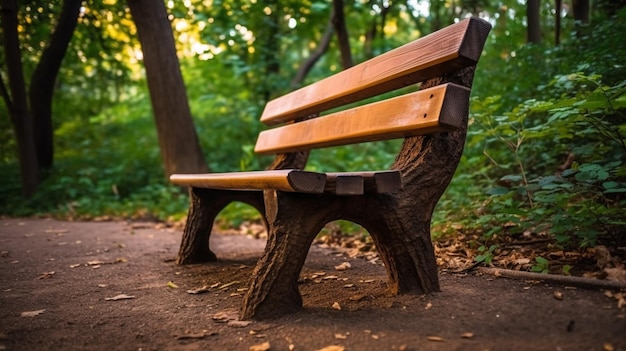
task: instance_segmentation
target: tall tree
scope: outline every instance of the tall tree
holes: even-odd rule
[[[585,24],[589,23],[590,13],[590,0],[572,0],[573,11],[575,20],[581,23]]]
[[[556,46],[560,45],[561,31],[561,16],[562,4],[562,0],[555,0],[555,16],[556,14],[555,21],[555,44]]]
[[[301,86],[305,78],[315,64],[322,56],[328,49],[334,32],[334,27],[333,23],[334,19],[334,12],[335,11],[331,10],[330,18],[325,30],[315,50],[311,54],[299,67],[299,68],[291,82],[291,88],[295,89]]]
[[[33,119],[28,104],[22,62],[22,58],[18,34],[18,9],[16,0],[2,0],[0,12],[2,17],[3,43],[8,80],[8,89],[1,78],[0,83],[2,95],[8,109],[17,142],[22,185],[22,191],[25,197],[30,197],[35,191],[38,185],[39,170],[35,148]]]
[[[52,99],[57,76],[67,49],[77,25],[82,0],[65,0],[56,27],[51,36],[31,77],[29,88],[29,100],[34,123],[35,143],[38,162],[41,168],[50,169],[53,164],[53,134],[52,111]]]
[[[28,87],[25,79],[18,30],[19,23],[18,16],[18,3],[14,0],[2,0],[2,24],[4,36],[3,44],[5,53],[7,75],[9,82],[9,89],[0,79],[0,87],[2,91],[2,96],[8,108],[18,146],[23,193],[27,198],[38,188],[40,169],[53,167],[53,155],[52,101],[54,93],[54,89],[60,67],[76,27],[82,0],[64,0],[60,13],[56,21],[56,26],[44,48],[32,74]]]
[[[143,58],[155,121],[157,129],[160,149],[166,175],[177,173],[191,173],[206,172],[208,168],[202,153],[192,119],[178,59],[171,24],[163,0],[127,0],[136,27],[143,52]]]
[[[527,0],[527,9],[526,13],[527,21],[527,43],[540,43],[542,39],[541,33],[540,18],[540,0]]]

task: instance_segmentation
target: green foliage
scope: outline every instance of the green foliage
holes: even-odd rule
[[[535,258],[535,264],[531,267],[531,271],[545,274],[549,272],[549,270],[550,264],[548,260],[542,257],[539,256]]]
[[[185,211],[188,201],[186,194],[181,190],[170,185],[165,178],[161,166],[156,133],[150,112],[150,105],[145,95],[141,94],[123,104],[117,104],[88,119],[73,119],[60,124],[56,130],[56,154],[55,167],[46,174],[38,192],[26,202],[21,198],[16,163],[9,162],[2,164],[2,172],[7,178],[0,189],[0,213],[23,216],[44,213],[82,218],[109,215],[128,217],[136,216],[165,219],[171,216],[180,216]]]
[[[482,245],[477,249],[478,253],[475,257],[474,260],[477,262],[482,262],[488,264],[492,262],[494,254],[494,251],[498,249],[498,245],[493,244],[495,245],[492,245],[487,248],[486,246]]]
[[[468,176],[456,177],[468,182],[474,181],[474,192],[478,195],[482,192],[488,196],[473,215],[462,222],[467,228],[479,231],[486,239],[498,234],[513,235],[528,231],[550,234],[561,245],[594,246],[599,239],[624,241],[623,233],[625,228],[626,184],[626,80],[610,87],[601,83],[598,76],[588,76],[579,73],[556,77],[547,87],[562,93],[559,98],[546,101],[530,100],[503,114],[496,114],[500,101],[497,97],[474,102],[472,125],[470,129],[466,154],[470,159],[462,162],[461,170],[473,169],[478,170]],[[474,156],[482,153],[485,157]]]
[[[526,233],[550,234],[562,246],[592,246],[599,241],[622,245],[626,239],[623,234],[626,223],[625,204],[625,122],[626,50],[619,43],[624,41],[626,10],[622,9],[599,21],[592,27],[581,27],[559,47],[543,46],[526,46],[514,49],[515,55],[502,55],[499,61],[495,56],[484,55],[476,77],[474,92],[483,96],[472,100],[470,124],[465,153],[450,187],[438,205],[434,220],[441,233],[454,233],[460,228],[466,232],[479,234],[483,242],[496,241],[506,236],[516,236]],[[506,45],[495,36],[488,45],[485,53],[501,50]],[[489,69],[495,63],[499,69]]]

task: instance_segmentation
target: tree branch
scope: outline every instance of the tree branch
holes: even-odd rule
[[[0,75],[0,92],[9,112],[10,115],[14,109],[14,107],[11,98],[4,82],[4,81]]]
[[[344,10],[344,5],[343,0],[333,0],[333,10],[334,16],[332,16],[332,23],[334,27],[337,34],[338,41],[341,54],[342,66],[344,70],[353,66],[353,62],[350,47],[348,34],[345,21]]]
[[[585,288],[620,289],[626,289],[626,282],[604,280],[580,277],[572,276],[568,276],[538,273],[495,268],[479,267],[478,270],[480,273],[509,278],[527,280],[536,280],[568,286],[573,286]]]
[[[302,83],[307,75],[315,64],[323,55],[327,50],[329,46],[332,36],[334,32],[333,22],[334,14],[334,9],[331,13],[330,18],[319,44],[316,49],[302,64],[294,77],[291,82],[291,87],[294,89],[298,88]]]

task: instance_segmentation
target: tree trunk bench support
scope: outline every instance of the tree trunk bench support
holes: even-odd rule
[[[430,223],[434,208],[449,183],[460,160],[466,136],[470,91],[474,71],[491,26],[484,20],[469,18],[320,81],[271,101],[266,106],[260,121],[274,128],[260,132],[255,149],[258,154],[277,154],[269,170],[254,172],[196,174],[176,174],[169,177],[173,183],[191,187],[191,203],[177,262],[183,264],[217,260],[209,246],[209,237],[215,216],[232,201],[242,201],[255,207],[263,216],[268,229],[267,245],[254,270],[240,313],[242,319],[273,317],[302,308],[302,301],[297,282],[312,241],[327,222],[343,219],[355,222],[369,231],[387,271],[390,293],[428,293],[440,290],[434,252],[430,235]],[[391,170],[323,173],[304,171],[309,151],[316,148],[389,139],[405,138]],[[323,115],[326,111],[397,89],[419,83],[419,90],[397,97]]]

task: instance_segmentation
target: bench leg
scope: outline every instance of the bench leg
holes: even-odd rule
[[[298,279],[310,247],[315,237],[327,222],[321,202],[317,200],[317,196],[313,195],[286,193],[270,190],[265,192],[266,210],[266,218],[268,222],[268,240],[264,253],[258,262],[252,275],[252,281],[244,298],[243,305],[240,315],[242,319],[274,317],[300,309],[302,305],[302,300],[298,287]]]
[[[216,255],[210,250],[209,243],[210,234],[216,217],[227,205],[234,201],[240,201],[255,207],[262,215],[264,211],[263,196],[262,192],[251,192],[222,190],[195,188],[191,188],[190,193],[190,206],[177,259],[177,264],[189,264],[216,261],[217,259]]]
[[[315,237],[326,223],[338,219],[346,219],[360,224],[369,231],[387,270],[389,291],[394,294],[405,293],[421,294],[434,292],[440,290],[436,260],[430,236],[430,223],[428,209],[401,206],[402,201],[392,196],[378,195],[354,197],[331,197],[266,191],[266,215],[269,226],[267,246],[252,275],[252,281],[244,298],[241,314],[242,319],[259,319],[274,317],[300,309],[303,305],[297,282],[311,244]]]
[[[412,293],[423,294],[440,291],[436,259],[430,236],[430,221],[420,221],[414,216],[408,216],[397,209],[388,212],[384,211],[378,221],[365,220],[364,226],[369,232],[387,271],[388,277],[388,287],[391,294]]]

